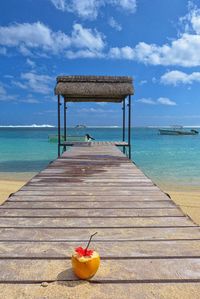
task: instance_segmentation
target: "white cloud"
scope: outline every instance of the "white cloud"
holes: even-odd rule
[[[179,18],[180,23],[184,29],[185,32],[189,33],[194,32],[198,34],[200,34],[200,10],[192,1],[188,1],[188,13],[184,16]]]
[[[33,71],[32,72],[22,73],[20,77],[21,80],[20,81],[12,80],[12,84],[22,89],[27,90],[30,92],[40,93],[41,94],[48,95],[52,93],[53,93],[54,83],[55,79],[47,75],[44,75],[38,74]],[[29,96],[30,100],[32,97]]]
[[[27,89],[27,88],[26,84],[24,84],[18,81],[13,80],[11,81],[12,83],[13,84],[18,87],[22,89]]]
[[[176,104],[176,102],[168,98],[164,97],[161,97],[159,98],[155,100],[154,100],[150,98],[142,98],[137,100],[136,102],[137,102],[150,105],[160,105],[175,106]]]
[[[22,102],[28,104],[37,104],[41,102],[37,99],[30,97],[28,97],[24,99],[20,99],[19,102]]]
[[[9,94],[11,93],[7,91],[1,82],[0,83],[0,101],[11,101],[17,103],[21,102],[29,104],[35,104],[40,103],[40,101],[32,96],[33,95],[27,95],[26,98],[22,98],[21,96],[13,94]],[[13,80],[12,83],[14,83]],[[15,85],[17,85],[16,83]]]
[[[162,97],[161,97],[157,99],[157,103],[159,104],[171,106],[176,106],[176,102],[175,102],[168,98]]]
[[[28,58],[27,57],[26,62],[27,64],[33,68],[36,66],[35,62]]]
[[[83,28],[82,25],[78,24],[75,24],[73,27],[73,33],[72,31],[71,41],[72,45],[73,45],[78,48],[87,48],[91,50],[96,50],[100,51],[103,49],[104,45],[103,36],[98,31],[86,28]]]
[[[78,16],[79,16],[86,19],[96,19],[97,15],[98,15],[98,11],[103,2],[102,0],[80,0],[82,1],[76,0],[66,0],[65,3],[65,10],[78,14]]]
[[[148,83],[148,81],[146,80],[141,80],[139,83],[139,85],[143,85]]]
[[[97,17],[98,13],[98,9],[101,4],[102,1],[100,0],[80,0],[82,1],[74,0],[50,0],[56,8],[64,12],[64,11],[73,12],[84,18],[87,18],[94,19]]]
[[[0,101],[9,101],[16,100],[17,98],[17,96],[16,95],[12,95],[8,93],[4,86],[2,82],[0,82]]]
[[[97,105],[102,107],[107,106],[108,103],[106,102],[96,102],[96,106]]]
[[[127,46],[122,48],[114,47],[116,48],[111,48],[109,53],[109,57],[113,58],[122,59],[129,59],[138,61],[146,64],[159,65],[178,65],[186,67],[196,66],[200,65],[200,57],[199,53],[200,49],[200,35],[193,35],[185,33],[178,39],[173,41],[170,45],[166,44],[162,46],[158,46],[154,44],[148,44],[142,41],[133,48]]]
[[[199,34],[200,34],[200,11],[199,9],[194,11],[193,12],[191,19],[192,26],[196,33]]]
[[[136,10],[136,0],[80,0],[50,0],[56,8],[62,11],[66,11],[74,13],[81,17],[85,19],[96,19],[98,15],[101,8],[106,6],[107,5],[111,5],[124,10],[130,13],[134,13]]]
[[[28,73],[23,73],[21,74],[21,78],[24,82],[24,84],[28,90],[38,93],[44,94],[48,94],[53,92],[53,85],[54,79],[51,77],[47,75],[40,75],[33,72],[26,72]]]
[[[121,59],[129,59],[133,60],[147,64],[158,65],[177,65],[185,67],[194,67],[200,65],[200,54],[199,56],[200,48],[200,10],[195,7],[191,8],[191,6],[189,13],[183,18],[185,23],[184,32],[171,42],[161,45],[154,44],[150,44],[143,42],[138,43],[136,46],[132,47],[128,46],[120,47],[114,47],[110,49],[108,56],[112,58]]]
[[[65,0],[51,0],[51,1],[57,9],[64,11],[65,9]]]
[[[28,57],[34,56],[32,52],[23,44],[19,45],[19,48],[18,49],[20,53],[24,56],[30,56]]]
[[[101,52],[88,50],[86,48],[86,50],[70,51],[66,51],[65,56],[70,59],[83,58],[100,58],[104,57],[104,54],[102,53]]]
[[[111,17],[108,22],[111,27],[118,31],[121,31],[122,30],[122,26],[112,17]]]
[[[0,85],[0,97],[5,96],[6,95],[6,91],[4,87],[2,86],[4,85]]]
[[[130,12],[134,13],[136,11],[137,5],[137,1],[135,0],[113,0],[112,2],[116,5],[117,5],[122,8]]]
[[[155,103],[157,102],[149,98],[142,98],[137,100],[135,101],[137,102],[145,104],[154,105],[157,104]]]
[[[191,84],[194,82],[200,82],[200,72],[194,72],[190,74],[185,73],[185,72],[174,70],[175,71],[170,71],[161,76],[161,80],[160,78],[161,83],[165,84],[166,85],[172,85],[176,86],[179,84]]]
[[[135,56],[135,52],[134,49],[128,46],[124,46],[126,47],[119,48],[117,47],[111,48],[108,54],[108,57],[120,59],[127,59],[132,60],[136,58]]]
[[[83,113],[98,113],[96,114],[102,113],[100,114],[104,113],[102,114],[106,113],[104,114],[108,113],[112,113],[116,112],[116,110],[110,109],[104,109],[94,108],[90,107],[92,108],[82,108],[77,110],[78,112]]]
[[[43,50],[55,52],[56,53],[65,48],[69,47],[70,43],[70,38],[65,34],[59,31],[58,32],[54,32],[48,27],[40,22],[36,22],[36,23],[29,24],[31,23],[15,24],[6,27],[2,26],[0,28],[0,45],[11,47],[19,47],[22,53],[29,54],[30,49],[42,48]]]
[[[101,52],[105,45],[104,42],[104,36],[95,29],[85,28],[79,24],[74,24],[73,29],[70,36],[60,31],[54,33],[50,28],[43,24],[39,22],[30,24],[28,23],[10,25],[10,26],[0,27],[0,45],[7,47],[13,47],[17,48],[22,55],[27,56],[34,56],[34,54],[41,56],[47,55],[44,53],[57,54],[63,54],[69,51],[75,52],[80,50],[84,52],[85,50],[93,53],[92,57],[98,56],[99,52]]]

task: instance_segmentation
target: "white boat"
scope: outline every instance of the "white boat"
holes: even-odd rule
[[[183,127],[179,126],[173,126],[172,128],[166,129],[159,129],[159,133],[162,135],[177,135],[175,136],[180,135],[178,136],[183,135],[196,135],[200,133],[197,130],[193,129],[184,129]]]
[[[86,128],[86,126],[82,124],[79,124],[74,127],[77,129],[82,129]]]

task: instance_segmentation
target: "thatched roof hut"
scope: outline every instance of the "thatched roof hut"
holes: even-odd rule
[[[122,102],[128,95],[132,95],[134,93],[133,89],[132,78],[125,76],[58,76],[57,79],[57,83],[55,89],[55,95],[62,95],[67,102]]]

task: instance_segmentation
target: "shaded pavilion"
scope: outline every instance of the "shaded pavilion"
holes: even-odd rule
[[[67,140],[66,120],[67,102],[97,102],[118,103],[122,103],[122,142],[116,142],[116,146],[123,146],[123,150],[125,153],[125,148],[128,148],[128,155],[131,159],[131,96],[134,92],[133,87],[133,81],[131,77],[123,76],[57,76],[57,83],[55,89],[55,93],[58,99],[58,157],[61,153],[61,146],[65,150],[67,145],[73,145],[72,143],[68,143]],[[64,131],[64,141],[61,142],[61,96],[63,99],[63,116],[64,125],[63,123]],[[128,126],[126,123],[126,99],[128,99]],[[128,127],[128,135],[126,138],[126,124]]]

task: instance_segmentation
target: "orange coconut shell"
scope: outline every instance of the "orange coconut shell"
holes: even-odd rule
[[[94,252],[91,257],[80,257],[75,254],[73,254],[71,259],[72,265],[73,270],[76,276],[81,279],[89,279],[94,276],[98,269],[100,264],[100,257],[98,253],[94,251]]]

